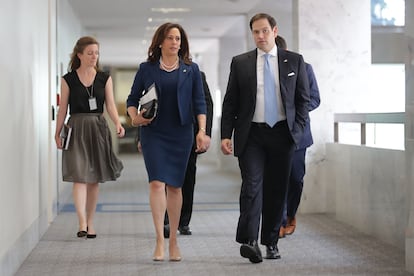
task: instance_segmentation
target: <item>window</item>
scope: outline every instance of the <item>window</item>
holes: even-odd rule
[[[371,0],[371,22],[372,26],[405,26],[405,0]]]
[[[366,112],[371,113],[405,112],[405,64],[374,64],[371,66],[370,79],[370,91],[366,92],[372,100],[369,106],[367,106]],[[397,124],[377,123],[379,124],[368,123],[366,126],[366,146],[380,148],[384,148],[400,150],[404,150],[405,147],[404,142],[405,128],[404,124]],[[361,145],[360,127],[361,123],[341,123],[339,126],[339,134],[340,132],[339,142],[344,144]]]

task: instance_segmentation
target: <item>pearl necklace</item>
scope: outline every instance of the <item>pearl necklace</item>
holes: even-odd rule
[[[171,72],[175,70],[178,66],[179,60],[177,56],[177,58],[175,62],[175,63],[170,66],[169,66],[164,63],[163,64],[162,57],[160,57],[160,65],[161,69],[165,70],[167,72]]]

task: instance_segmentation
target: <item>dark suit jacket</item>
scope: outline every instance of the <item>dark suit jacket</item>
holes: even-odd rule
[[[320,104],[320,97],[319,90],[315,75],[312,67],[309,63],[305,63],[305,66],[309,83],[310,100],[309,104],[308,109],[309,112],[317,108]],[[310,122],[310,118],[308,117],[305,128],[303,136],[298,146],[298,149],[304,149],[312,145],[313,143],[313,138],[311,132]]]
[[[221,125],[221,139],[227,138],[231,139],[234,129],[234,155],[239,156],[244,150],[250,130],[252,119],[255,111],[257,88],[257,72],[256,68],[257,56],[257,49],[232,58],[231,69],[226,94],[223,101]],[[289,130],[294,143],[298,145],[302,137],[308,116],[309,92],[309,86],[306,74],[305,64],[301,55],[288,51],[282,49],[278,49],[278,58],[280,89],[282,100],[286,113]]]
[[[201,73],[203,88],[205,99],[207,111],[206,118],[206,133],[210,138],[211,136],[213,118],[213,103],[212,98],[207,81],[206,80],[206,76],[204,72],[200,71]],[[198,128],[198,123],[196,119],[196,125]],[[197,131],[196,129],[195,127],[195,131]]]
[[[206,104],[203,91],[201,75],[197,64],[195,62],[188,65],[180,61],[178,81],[177,89],[178,93],[177,98],[179,112],[182,125],[190,124],[194,122],[194,117],[199,114],[206,114]],[[136,74],[131,90],[131,92],[127,99],[127,107],[134,106],[138,108],[138,104],[143,92],[147,90],[154,82],[155,84],[159,102],[163,100],[162,94],[163,92],[160,86],[162,80],[158,62],[153,63],[149,62],[140,63],[140,66]],[[151,124],[156,126],[157,122],[157,115]],[[157,111],[162,113],[162,110]]]

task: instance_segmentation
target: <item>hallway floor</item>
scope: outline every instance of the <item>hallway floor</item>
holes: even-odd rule
[[[298,225],[295,233],[279,241],[279,249],[282,256],[281,260],[266,260],[258,264],[253,264],[239,255],[239,245],[235,241],[235,233],[238,216],[238,201],[240,182],[239,177],[218,171],[213,165],[199,158],[194,210],[191,225],[193,236],[178,236],[183,260],[179,262],[153,262],[152,258],[155,242],[152,219],[148,201],[148,187],[145,169],[141,155],[137,154],[123,154],[121,157],[125,167],[121,177],[117,182],[103,183],[101,187],[96,224],[98,237],[93,240],[76,238],[77,220],[72,202],[67,203],[51,225],[48,230],[17,272],[16,276],[35,275],[85,275],[89,276],[124,275],[238,275],[413,275],[406,272],[404,266],[404,252],[381,241],[360,233],[354,229],[335,220],[333,216],[322,214],[309,214],[297,216]],[[262,253],[265,254],[265,249],[262,245]]]

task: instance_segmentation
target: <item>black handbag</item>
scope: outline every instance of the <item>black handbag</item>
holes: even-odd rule
[[[144,108],[146,111],[142,113],[142,117],[146,119],[151,119],[155,117],[157,112],[158,106],[158,99],[154,82],[143,95],[140,100],[139,104],[140,106],[139,110],[142,111]]]
[[[145,109],[145,112],[142,113],[142,117],[146,119],[150,119],[155,117],[157,112],[158,104],[157,100],[155,99],[154,99],[149,102],[145,104],[141,105],[140,111],[141,110]]]

